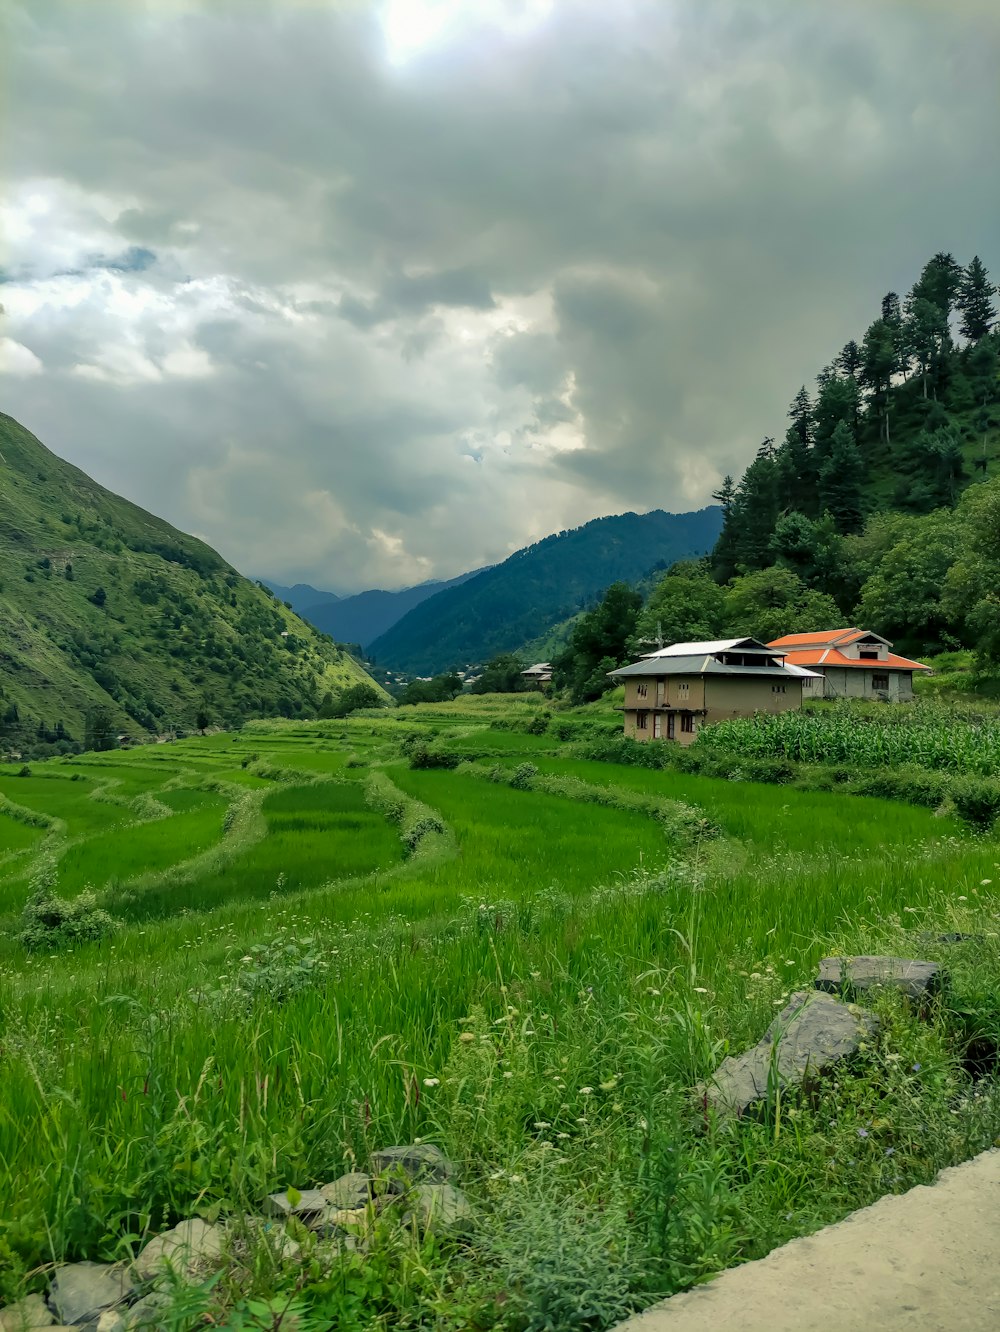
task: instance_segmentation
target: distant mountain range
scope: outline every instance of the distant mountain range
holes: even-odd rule
[[[615,580],[636,581],[655,567],[666,567],[680,559],[698,557],[710,552],[722,527],[722,508],[711,506],[695,512],[673,514],[658,510],[643,514],[629,513],[597,519],[576,529],[555,534],[513,554],[502,563],[433,591],[366,646],[371,659],[381,665],[416,674],[429,674],[459,666],[482,663],[498,652],[517,650],[530,641],[537,640],[599,596]]]
[[[288,603],[296,614],[306,616],[307,609],[341,601],[341,597],[337,594],[317,589],[307,584],[299,583],[289,587],[278,584],[268,579],[259,580],[274,593],[280,600]]]
[[[340,643],[360,644],[364,649],[410,611],[428,599],[443,591],[460,585],[478,574],[478,569],[447,581],[434,580],[396,591],[368,590],[348,597],[336,598],[331,594],[319,593],[310,605],[291,603],[305,619]],[[287,591],[299,593],[316,592],[304,584]]]

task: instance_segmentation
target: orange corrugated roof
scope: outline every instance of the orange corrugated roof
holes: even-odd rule
[[[855,660],[847,657],[836,648],[816,648],[790,652],[785,655],[786,663],[810,667],[827,666],[865,668],[877,671],[881,669],[926,670],[931,669],[923,664],[889,652],[886,658],[880,661],[864,660]]]
[[[854,627],[849,627],[831,631],[818,631],[788,634],[771,641],[767,646],[774,647],[792,646],[796,644],[823,644],[832,645],[850,642],[857,638],[862,637],[865,632]]]

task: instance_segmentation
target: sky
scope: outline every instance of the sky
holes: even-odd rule
[[[211,543],[245,573],[345,592],[445,578],[500,559],[532,540],[611,512],[702,508],[727,472],[739,475],[764,435],[782,435],[792,395],[875,317],[884,291],[906,291],[933,252],[950,249],[964,265],[975,252],[1000,276],[1000,6],[989,0],[313,0],[0,0],[8,65],[2,135],[0,407],[102,483]]]

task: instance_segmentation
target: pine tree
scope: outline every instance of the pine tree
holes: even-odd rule
[[[862,356],[861,349],[856,341],[852,339],[844,347],[836,361],[837,366],[844,375],[856,379],[862,365]]]
[[[804,384],[798,392],[789,408],[788,415],[792,419],[794,429],[802,443],[807,447],[811,444],[813,432],[813,407]]]
[[[862,360],[860,383],[870,392],[870,402],[880,421],[880,436],[886,444],[890,443],[889,407],[888,398],[892,378],[897,362],[897,354],[892,329],[884,320],[878,319],[870,326],[865,335],[862,346]]]
[[[996,318],[997,312],[992,300],[996,290],[990,281],[988,273],[978,256],[974,256],[968,267],[963,271],[957,304],[962,314],[960,329],[963,336],[972,342],[978,342],[988,335]]]
[[[911,293],[907,303],[907,316],[905,328],[907,354],[916,360],[921,375],[924,399],[928,398],[928,377],[936,365],[948,335],[946,317],[940,306],[928,298]]]
[[[816,467],[820,467],[829,450],[829,443],[834,430],[839,423],[844,422],[856,433],[860,407],[860,400],[857,383],[852,377],[834,375],[824,384],[817,398],[814,410],[814,447],[817,457]]]
[[[820,469],[820,501],[824,510],[830,513],[840,534],[857,531],[861,526],[863,513],[862,497],[863,461],[851,430],[845,422],[840,422],[831,436],[829,452]]]
[[[714,577],[720,582],[728,582],[737,572],[738,522],[735,510],[737,491],[732,476],[727,474],[719,490],[714,493],[712,497],[723,509],[723,523],[721,531],[712,554],[712,569]]]

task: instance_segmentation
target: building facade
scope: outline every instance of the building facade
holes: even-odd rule
[[[649,655],[631,665],[610,673],[612,680],[625,686],[624,733],[638,741],[673,740],[685,746],[693,742],[701,726],[712,722],[760,713],[776,713],[802,707],[804,682],[815,679],[810,671],[785,664],[783,653],[751,638],[678,644]]]
[[[786,635],[771,642],[768,647],[784,652],[786,662],[804,668],[820,677],[806,692],[805,697],[852,698],[891,701],[906,701],[913,698],[913,673],[930,670],[926,665],[892,653],[892,643],[874,632],[853,628]]]

